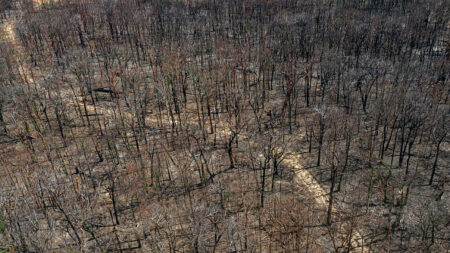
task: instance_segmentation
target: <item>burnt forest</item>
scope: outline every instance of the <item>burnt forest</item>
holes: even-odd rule
[[[0,253],[89,252],[186,252],[318,252],[448,252],[450,248],[450,116],[449,54],[450,48],[450,0],[0,0]]]

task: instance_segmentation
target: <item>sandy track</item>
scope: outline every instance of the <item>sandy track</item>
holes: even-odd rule
[[[294,179],[294,183],[304,187],[302,188],[307,190],[315,201],[319,205],[324,209],[328,209],[329,198],[329,194],[314,177],[310,172],[304,169],[303,162],[304,158],[298,153],[289,151],[285,153],[283,161],[285,164],[293,168],[295,174]],[[364,247],[364,243],[362,235],[358,231],[354,231],[354,235],[351,239],[351,243],[353,247],[352,252],[369,252],[369,250]],[[339,208],[334,204],[336,209]],[[343,233],[346,231],[339,231]]]
[[[12,45],[15,51],[19,53],[19,54],[24,52],[24,49],[21,44],[15,32],[15,29],[16,25],[14,21],[8,20],[5,23],[3,30],[4,30],[5,39],[7,39]],[[19,66],[18,71],[20,75],[26,82],[33,83],[34,81],[33,77],[32,76],[30,68],[21,64],[19,64]],[[19,62],[19,58],[15,60]]]
[[[285,155],[283,162],[289,166],[293,168],[295,172],[295,176],[294,181],[298,184],[306,187],[306,189],[310,192],[317,203],[322,206],[326,207],[328,203],[328,194],[308,171],[304,169],[301,163],[302,159],[301,155],[297,153],[289,153]]]

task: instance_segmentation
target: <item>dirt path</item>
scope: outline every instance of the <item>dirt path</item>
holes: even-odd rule
[[[302,164],[304,159],[300,153],[293,152],[289,150],[284,156],[283,162],[294,169],[295,173],[294,182],[299,185],[303,186],[310,193],[312,197],[323,209],[327,209],[329,201],[328,193],[313,176],[310,172],[306,170]],[[364,243],[362,235],[356,230],[351,240],[352,246],[354,247],[353,252],[369,252],[369,250],[364,247]],[[335,208],[338,209],[337,205]]]
[[[16,53],[15,59],[18,63],[19,69],[18,67],[18,72],[25,82],[31,83],[35,82],[30,67],[20,63],[20,60],[17,55],[23,54],[25,51],[16,33],[15,32],[16,26],[16,22],[13,20],[6,20],[3,27],[4,39],[8,40],[11,44],[13,48]]]
[[[312,194],[312,196],[319,205],[326,207],[328,203],[327,193],[316,180],[308,171],[304,169],[301,163],[303,159],[300,154],[296,153],[289,153],[285,155],[283,162],[289,166],[293,168],[295,172],[295,183],[300,184],[298,185],[306,186],[308,191]]]

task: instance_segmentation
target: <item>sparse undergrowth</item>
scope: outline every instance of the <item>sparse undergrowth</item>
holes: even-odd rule
[[[448,169],[449,163],[448,122],[448,8],[445,1],[250,1],[182,1],[100,0],[40,2],[22,0],[0,2],[3,20],[0,48],[0,252],[103,252],[107,251],[160,252],[379,252],[406,251],[442,252],[448,249]]]

